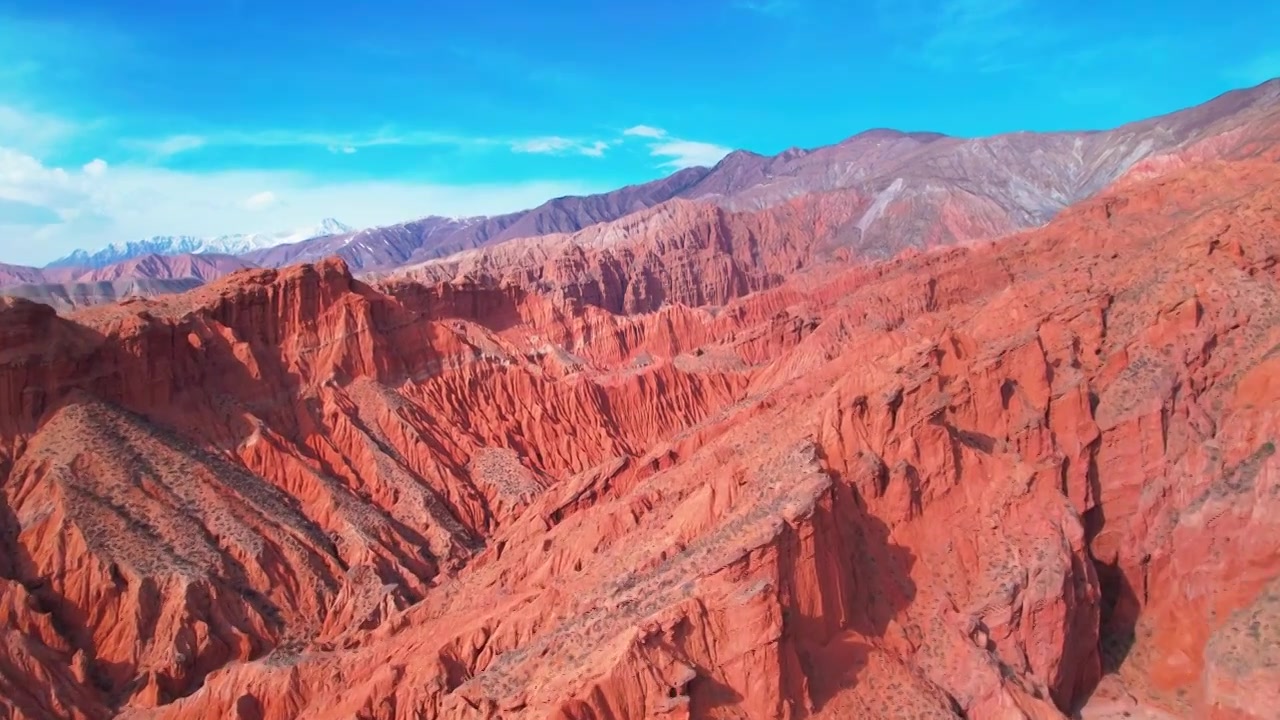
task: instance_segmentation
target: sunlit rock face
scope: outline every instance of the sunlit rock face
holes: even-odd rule
[[[0,709],[18,718],[531,718],[542,719],[943,717],[954,718],[1272,717],[1277,706],[1280,593],[1280,160],[1265,124],[1143,165],[1038,230],[863,262],[840,233],[881,199],[851,191],[801,197],[761,210],[680,201],[594,228],[435,262],[366,284],[340,259],[276,270],[246,269],[186,293],[95,307],[64,315],[25,299],[0,299]]]

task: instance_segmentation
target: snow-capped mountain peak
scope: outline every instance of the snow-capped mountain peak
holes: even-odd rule
[[[315,229],[318,232],[310,237],[323,237],[344,234],[354,232],[355,229],[333,218],[324,218]]]
[[[233,234],[214,237],[180,236],[158,236],[146,239],[121,243],[112,243],[97,251],[76,250],[64,257],[50,263],[48,267],[76,266],[98,268],[146,255],[214,254],[240,255],[256,250],[305,241],[309,239],[351,233],[354,229],[332,218],[326,218],[317,224],[293,230],[274,233]]]
[[[332,218],[326,218],[317,224],[294,230],[268,234],[239,234],[222,236],[205,240],[205,249],[197,252],[212,252],[235,255],[280,245],[295,243],[314,238],[346,234],[354,231],[354,229]]]

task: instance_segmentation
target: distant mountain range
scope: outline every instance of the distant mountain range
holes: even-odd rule
[[[258,265],[275,267],[338,255],[355,271],[386,271],[516,239],[578,232],[596,224],[612,222],[674,200],[693,200],[735,212],[767,210],[816,193],[843,193],[847,201],[862,208],[831,232],[853,257],[884,258],[909,247],[926,248],[1043,225],[1065,207],[1093,195],[1144,160],[1197,148],[1197,152],[1220,156],[1273,120],[1280,103],[1280,79],[1251,88],[1227,92],[1199,106],[1105,131],[1019,132],[980,138],[956,138],[936,133],[873,129],[828,146],[812,149],[793,148],[771,157],[739,149],[711,168],[693,167],[654,181],[591,196],[557,198],[532,209],[500,216],[463,219],[432,217],[256,251],[244,257]]]
[[[519,264],[526,278],[555,244],[627,244],[639,235],[671,242],[697,233],[723,245],[735,242],[750,246],[766,236],[795,249],[789,237],[802,235],[816,242],[793,260],[832,254],[851,259],[883,259],[910,248],[923,249],[996,236],[1045,224],[1063,208],[1090,197],[1122,176],[1164,163],[1243,156],[1280,129],[1280,82],[1280,78],[1252,88],[1227,92],[1199,106],[1105,131],[1020,132],[980,138],[958,138],[935,133],[872,129],[832,145],[811,149],[794,148],[772,156],[737,150],[711,168],[691,167],[654,181],[589,196],[555,198],[533,209],[498,216],[463,218],[427,217],[389,226],[356,230],[331,219],[309,228],[268,235],[236,235],[214,238],[162,237],[71,254],[42,269],[0,265],[2,292],[30,297],[111,298],[120,289],[163,293],[166,284],[127,285],[134,279],[204,282],[243,267],[278,267],[336,256],[357,272],[382,275],[432,264],[408,275],[435,278],[464,267],[480,273],[490,261],[480,257],[442,265],[433,262],[469,250],[527,255]],[[779,258],[748,253],[740,260],[758,272]],[[69,291],[63,284],[115,282],[111,289]],[[570,264],[548,276],[563,284]],[[553,243],[536,250],[530,238],[547,238]],[[629,262],[651,263],[646,255],[625,259]],[[188,256],[204,258],[200,263],[176,260]]]
[[[150,255],[170,256],[188,254],[207,254],[240,255],[281,245],[296,243],[311,239],[351,233],[355,229],[332,218],[326,218],[318,224],[289,231],[266,234],[237,234],[212,237],[182,236],[158,236],[142,240],[111,244],[97,251],[79,249],[49,264],[45,268],[100,268]]]

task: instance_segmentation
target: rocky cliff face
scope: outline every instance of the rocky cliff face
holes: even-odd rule
[[[791,274],[822,259],[849,258],[848,247],[841,247],[842,232],[870,200],[849,191],[808,196],[766,211],[732,212],[711,204],[677,200],[612,223],[599,224],[578,233],[517,240],[402,269],[379,278],[386,284],[460,282],[490,289],[513,287],[622,314],[652,312],[666,305],[719,306],[748,293],[777,286]]]
[[[234,256],[211,254],[158,255],[150,254],[96,268],[66,265],[41,269],[7,266],[12,272],[0,271],[0,295],[23,298],[51,306],[61,312],[137,297],[152,297],[186,291],[235,271],[251,267],[250,263]]]
[[[32,267],[6,264],[0,262],[0,286],[28,283],[39,282],[44,279],[40,270]]]
[[[554,198],[535,208],[492,217],[450,218],[432,216],[405,223],[287,244],[246,254],[246,259],[260,266],[277,267],[292,263],[317,261],[335,255],[357,270],[385,270],[409,263],[418,262],[516,238],[573,232],[596,223],[611,221],[677,197],[708,174],[707,168],[686,168],[664,178],[595,195]]]
[[[678,199],[724,208],[730,214],[749,214],[779,208],[779,222],[786,222],[789,203],[817,194],[844,194],[863,200],[851,218],[847,207],[840,210],[841,241],[854,258],[884,260],[908,248],[925,249],[1042,225],[1067,206],[1090,197],[1141,162],[1167,157],[1198,145],[1202,157],[1231,157],[1273,125],[1280,110],[1280,80],[1229,92],[1195,107],[1103,131],[1006,134],[982,138],[958,138],[932,133],[871,129],[841,142],[812,149],[790,149],[772,157],[736,150],[712,168],[689,168],[662,179],[592,196],[558,198],[531,210],[490,218],[449,219],[436,217],[265,250],[246,256],[257,265],[274,266],[338,256],[359,271],[386,272],[477,248],[585,231],[599,223],[634,222],[630,216]]]
[[[417,279],[453,277],[460,269],[490,287],[498,278],[559,288],[615,310],[651,309],[665,302],[720,303],[734,294],[776,285],[787,272],[832,259],[860,262],[888,259],[903,251],[962,244],[1044,224],[1064,208],[1089,197],[1126,172],[1158,174],[1180,164],[1215,159],[1243,159],[1277,151],[1280,116],[1280,80],[1228,93],[1195,107],[1101,132],[1017,133],[970,139],[878,129],[814,150],[792,149],[771,157],[738,150],[712,168],[688,168],[661,179],[591,196],[555,198],[534,209],[493,217],[453,218],[436,217],[335,235],[340,223],[323,224],[321,236],[247,252],[239,257],[212,255],[144,256],[98,268],[59,265],[43,269],[0,265],[0,288],[7,294],[43,301],[65,311],[133,296],[147,297],[183,290],[245,267],[278,267],[339,257],[358,275],[399,275]],[[695,268],[671,266],[670,253],[684,253],[668,237],[717,257],[714,270],[702,259]],[[195,250],[209,243],[187,237]],[[638,286],[617,286],[624,278]]]
[[[681,202],[620,225],[428,266],[423,275],[364,285],[340,262],[241,272],[183,295],[103,306],[60,317],[44,306],[8,298],[0,309],[0,706],[15,717],[260,718],[836,718],[847,717],[1032,718],[1154,716],[1267,719],[1278,701],[1280,482],[1280,171],[1270,159],[1182,160],[1140,171],[1037,231],[851,267],[839,262],[842,234],[803,226],[830,214],[820,195],[788,205],[793,220]],[[851,216],[875,199],[840,197]]]
[[[1067,206],[1088,197],[1118,177],[1155,177],[1188,163],[1273,157],[1280,144],[1280,80],[1228,94],[1197,107],[1101,133],[1024,133],[968,140],[932,134],[874,130],[815,151],[788,151],[772,159],[746,152],[735,152],[684,193],[685,197],[575,232],[523,237],[369,276],[395,281],[428,282],[457,280],[490,288],[513,286],[574,299],[618,313],[648,312],[668,303],[717,306],[745,293],[777,286],[798,270],[887,258],[906,251],[968,244],[1043,224]]]
[[[204,283],[197,278],[160,279],[136,278],[112,281],[25,284],[3,288],[0,293],[6,296],[25,299],[51,307],[60,312],[66,313],[77,309],[135,298],[146,298],[182,292],[196,288]]]

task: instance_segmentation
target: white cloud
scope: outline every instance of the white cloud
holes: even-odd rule
[[[263,210],[272,206],[278,202],[277,196],[272,191],[262,191],[251,196],[244,201],[243,205],[246,209],[253,210]]]
[[[70,170],[46,166],[31,155],[0,146],[0,202],[5,229],[0,235],[0,263],[43,264],[76,248],[98,248],[108,243],[162,234],[218,235],[238,232],[277,231],[314,223],[320,218],[334,216],[349,224],[367,227],[397,223],[432,214],[468,216],[503,213],[537,206],[551,197],[598,192],[611,188],[586,183],[543,181],[503,184],[448,185],[405,181],[353,181],[324,183],[304,173],[273,171],[236,171],[194,173],[125,164],[111,165],[109,174],[93,174],[94,163]],[[245,188],[270,188],[272,197],[289,199],[256,209],[246,207]]]
[[[136,147],[155,155],[165,157],[179,154],[203,147],[210,143],[207,138],[195,135],[176,135],[160,139],[142,141],[132,140],[126,141],[126,145]]]
[[[505,146],[518,153],[535,154],[563,154],[574,153],[592,157],[602,157],[612,143],[602,140],[585,140],[553,135],[528,138],[508,138],[460,135],[430,131],[397,132],[388,128],[372,133],[335,133],[279,131],[230,131],[208,134],[182,134],[154,139],[126,139],[123,144],[155,158],[164,158],[207,147],[321,147],[334,154],[354,154],[363,148],[392,146],[421,147],[491,148]]]
[[[18,200],[10,200],[0,196],[0,227],[8,230],[45,226],[61,222],[62,218],[58,214],[47,208]]]
[[[575,146],[574,141],[558,136],[551,136],[531,139],[512,143],[511,147],[513,151],[521,153],[546,154],[563,152]]]
[[[46,207],[55,207],[66,203],[84,192],[87,176],[67,172],[58,168],[47,168],[34,157],[9,148],[0,147],[0,198]]]
[[[514,153],[542,155],[579,155],[597,158],[604,157],[609,149],[631,138],[652,141],[651,149],[653,156],[665,158],[664,167],[687,167],[688,163],[703,164],[718,153],[720,157],[730,151],[713,144],[686,140],[672,136],[663,128],[640,124],[622,130],[621,136],[606,140],[557,135],[517,138],[468,136],[430,131],[398,132],[388,129],[362,134],[274,131],[230,131],[211,134],[181,134],[153,140],[125,140],[126,146],[143,150],[155,160],[206,147],[319,147],[335,154],[355,154],[361,149],[381,146],[482,148],[505,147]]]
[[[666,130],[645,125],[636,125],[623,131],[624,135],[630,136],[650,138],[656,139],[666,137]]]
[[[12,106],[0,105],[0,146],[19,146],[34,151],[44,150],[74,133],[77,126],[58,118],[32,112],[22,111]]]
[[[513,152],[531,154],[560,154],[573,153],[591,157],[602,157],[610,146],[610,142],[601,140],[587,141],[578,140],[559,136],[547,136],[512,142],[510,146]]]
[[[602,157],[607,149],[610,147],[610,143],[605,141],[596,141],[588,145],[584,146],[580,148],[580,152],[584,155],[591,157]]]
[[[676,169],[680,169],[698,166],[713,166],[731,152],[730,148],[704,142],[671,139],[670,141],[657,143],[651,146],[651,154],[655,157],[668,159],[661,166]]]
[[[698,166],[712,166],[731,151],[732,149],[711,143],[681,139],[670,135],[665,129],[640,124],[623,130],[623,136],[642,138],[651,141],[649,146],[650,155],[663,160],[659,167],[674,169],[681,169]]]
[[[363,148],[387,146],[403,146],[424,147],[437,146],[470,147],[498,146],[511,143],[495,138],[466,136],[429,131],[400,132],[386,128],[372,133],[339,133],[277,130],[247,131],[232,130],[201,134],[180,134],[159,138],[133,138],[124,140],[122,144],[156,157],[167,157],[207,147],[313,147],[324,148],[333,153],[352,154]]]
[[[260,132],[185,133],[152,140],[118,140],[120,146],[140,151],[134,159],[108,161],[90,154],[63,167],[40,161],[47,148],[58,148],[62,158],[73,146],[64,141],[81,134],[84,127],[0,106],[0,255],[0,262],[42,264],[77,248],[94,249],[109,243],[167,234],[216,235],[243,232],[268,232],[311,224],[323,217],[337,217],[349,224],[367,227],[392,224],[428,215],[490,215],[534,207],[553,197],[607,191],[612,185],[572,181],[542,181],[456,185],[400,180],[329,180],[304,172],[277,170],[178,171],[161,167],[161,159],[209,146],[311,146],[347,155],[374,146],[449,144],[548,154],[575,154],[598,158],[632,137],[667,169],[712,164],[729,151],[725,147],[673,137],[660,128],[638,125],[611,139],[589,139],[555,135],[524,139],[471,138],[430,132],[398,133],[384,131],[361,135]]]

